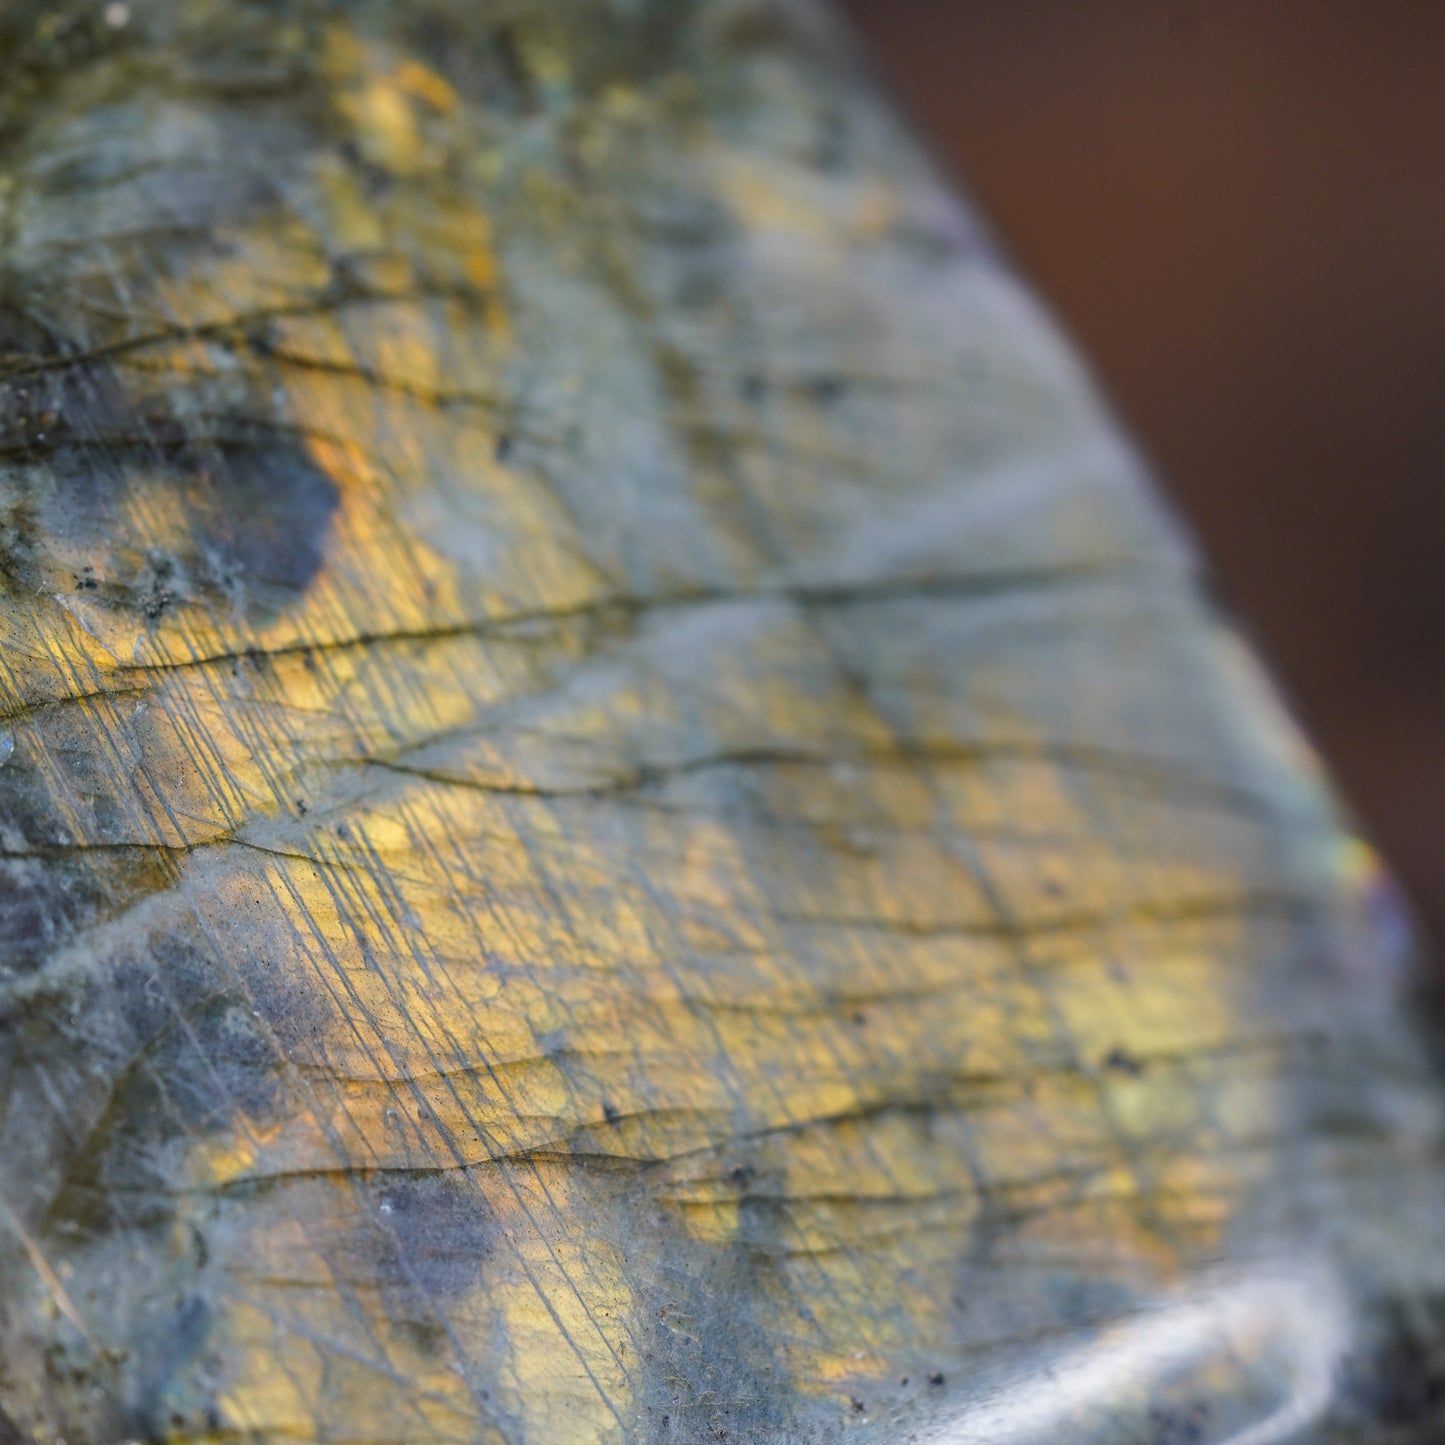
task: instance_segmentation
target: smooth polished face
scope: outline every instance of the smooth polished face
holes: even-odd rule
[[[410,1442],[909,1440],[932,1443],[1361,1441],[1426,1428],[1445,1259],[1438,1086],[1400,1011],[1401,963],[1380,941],[1380,886],[1232,635],[1193,595],[1190,565],[1072,360],[807,9],[731,2],[120,6],[71,18],[0,4],[0,959],[0,1438]]]

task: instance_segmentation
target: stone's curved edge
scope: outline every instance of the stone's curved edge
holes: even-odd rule
[[[919,1438],[929,1445],[1037,1445],[1065,1434],[1072,1440],[1109,1442],[1134,1433],[1160,1432],[1161,1415],[1177,1415],[1181,1432],[1227,1440],[1228,1445],[1284,1445],[1321,1424],[1334,1405],[1337,1376],[1351,1346],[1349,1311],[1344,1290],[1328,1271],[1303,1265],[1294,1269],[1269,1267],[1232,1279],[1203,1279],[1178,1300],[1165,1300],[1085,1344],[1065,1348],[1004,1386],[981,1392],[982,1397]],[[1220,1379],[1230,1381],[1241,1402],[1234,1410],[1206,1412],[1199,1399],[1221,1400]],[[1132,1415],[1120,1411],[1125,1401],[1137,1401]]]

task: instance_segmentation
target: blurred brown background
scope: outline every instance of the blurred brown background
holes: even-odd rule
[[[1444,0],[844,0],[884,72],[947,163],[962,173],[1026,269],[1073,330],[1203,540],[1228,598],[1272,659],[1297,707],[1440,942],[1445,934],[1445,632],[1445,16]]]

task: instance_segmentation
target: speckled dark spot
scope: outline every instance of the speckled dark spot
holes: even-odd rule
[[[1115,1047],[1109,1051],[1104,1060],[1105,1069],[1137,1079],[1144,1073],[1144,1064],[1122,1047]]]
[[[185,415],[167,403],[133,398],[117,362],[89,355],[81,344],[0,300],[0,581],[31,595],[81,589],[96,606],[133,611],[151,626],[178,610],[200,607],[217,616],[266,622],[304,591],[317,573],[338,497],[335,483],[271,419],[270,399],[236,394],[189,399]],[[163,539],[138,532],[137,516],[178,517],[175,533]],[[84,559],[78,579],[72,560]]]

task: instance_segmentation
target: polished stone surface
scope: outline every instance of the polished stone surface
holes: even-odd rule
[[[1247,650],[1198,590],[1196,566],[1074,357],[855,67],[827,16],[808,5],[678,0],[48,6],[0,2],[0,1439],[339,1442],[867,1441],[971,1445],[1357,1445],[1437,1439],[1445,1369],[1445,1100],[1417,1016],[1407,930],[1377,862],[1349,832]]]

